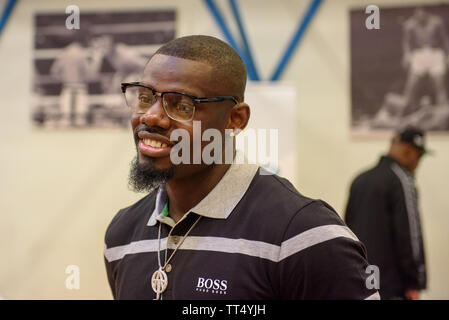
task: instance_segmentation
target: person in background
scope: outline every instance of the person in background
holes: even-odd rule
[[[91,40],[90,47],[93,59],[93,67],[99,74],[103,60],[107,60],[114,70],[114,74],[104,82],[103,87],[104,91],[108,93],[113,93],[120,92],[120,83],[126,79],[131,78],[133,81],[140,76],[142,71],[145,66],[147,59],[136,50],[130,46],[120,42],[116,43],[111,35],[102,35]]]
[[[403,113],[408,109],[415,109],[416,100],[414,96],[418,82],[422,77],[428,74],[435,87],[436,99],[437,106],[447,106],[448,102],[446,90],[445,77],[447,69],[447,63],[449,51],[449,43],[443,19],[437,15],[426,12],[422,7],[418,7],[410,18],[406,20],[403,26],[403,57],[402,61],[403,65],[407,70],[407,77],[404,92],[404,96],[406,104]]]
[[[419,163],[426,151],[424,140],[424,132],[416,127],[408,127],[397,132],[393,138],[388,154],[382,157],[375,167],[357,176],[351,185],[349,198],[346,209],[345,222],[365,245],[370,263],[377,266],[380,271],[380,294],[382,299],[404,299],[415,300],[419,299],[419,291],[425,289],[427,280],[425,258],[422,233],[418,205],[418,195],[414,180],[414,175]]]
[[[62,115],[61,122],[62,126],[84,126],[87,124],[88,102],[88,88],[87,84],[90,78],[91,74],[87,52],[81,41],[77,39],[66,46],[57,57],[51,66],[50,73],[53,77],[62,82],[62,87],[60,97],[60,111]]]

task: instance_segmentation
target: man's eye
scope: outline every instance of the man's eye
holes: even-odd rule
[[[139,101],[140,103],[153,104],[154,100],[154,96],[145,94],[141,94],[140,96],[139,94]]]
[[[184,112],[191,112],[193,110],[193,106],[188,104],[179,104],[177,109],[179,110],[177,111]]]

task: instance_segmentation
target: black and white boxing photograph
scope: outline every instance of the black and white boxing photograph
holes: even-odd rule
[[[351,125],[353,133],[367,134],[393,129],[400,125],[420,125],[424,130],[444,132],[449,131],[449,27],[449,4],[429,5],[425,4],[416,6],[382,8],[379,30],[359,29],[360,22],[367,17],[365,12],[360,10],[352,10],[350,15],[351,25]]]
[[[34,16],[34,39],[32,120],[36,128],[77,128],[126,127],[128,114],[121,106],[122,94],[120,90],[121,81],[137,79],[141,70],[149,56],[153,54],[158,45],[175,38],[175,12],[171,10],[147,10],[143,11],[120,12],[94,11],[83,13],[79,30],[59,27],[66,23],[67,14],[39,13]]]

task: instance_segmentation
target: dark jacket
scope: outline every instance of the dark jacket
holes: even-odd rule
[[[368,260],[371,264],[378,266],[380,271],[380,296],[403,296],[405,289],[426,289],[426,274],[424,250],[418,206],[418,197],[413,176],[409,171],[402,167],[391,157],[383,156],[375,167],[359,175],[352,183],[345,218],[346,223],[365,245],[367,250]]]

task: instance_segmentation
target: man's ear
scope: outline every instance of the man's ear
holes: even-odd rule
[[[249,121],[250,117],[250,109],[249,105],[244,102],[242,102],[237,104],[230,110],[230,114],[227,126],[226,127],[227,129],[231,129],[235,131],[239,130],[243,130],[247,125]]]

